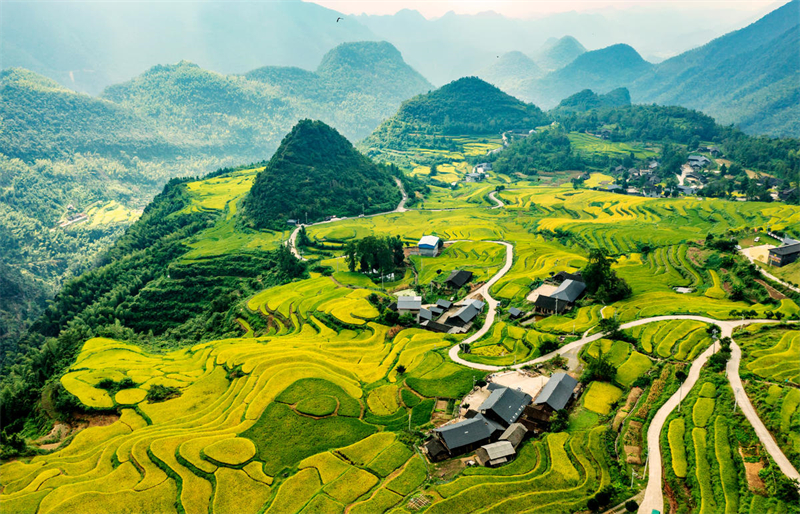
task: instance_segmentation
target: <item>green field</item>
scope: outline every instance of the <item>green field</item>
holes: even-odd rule
[[[86,408],[118,415],[109,424],[83,429],[58,449],[2,464],[1,512],[119,512],[121,503],[152,512],[353,513],[411,512],[407,501],[422,492],[431,503],[424,513],[498,512],[583,512],[590,498],[612,482],[621,484],[615,501],[632,497],[641,483],[629,490],[630,469],[642,470],[611,453],[617,434],[608,426],[631,389],[693,359],[712,342],[705,323],[681,320],[646,324],[625,332],[631,342],[602,339],[584,349],[582,360],[604,353],[618,370],[613,383],[591,381],[574,408],[567,432],[549,433],[523,444],[515,461],[497,468],[444,469],[424,460],[416,449],[432,421],[446,422],[460,400],[487,373],[453,363],[446,351],[466,337],[384,324],[373,293],[385,301],[395,286],[412,287],[413,271],[386,288],[340,267],[331,278],[318,272],[274,288],[252,279],[253,294],[242,294],[237,305],[241,335],[217,340],[194,340],[184,346],[138,346],[121,326],[113,337],[81,339],[82,348],[58,382]],[[691,313],[722,319],[739,318],[737,311],[797,313],[793,300],[760,304],[731,299],[729,275],[706,264],[705,234],[768,225],[777,230],[800,225],[800,208],[779,204],[689,199],[651,199],[562,187],[545,187],[507,177],[491,177],[487,183],[461,184],[456,190],[435,187],[408,212],[342,220],[308,227],[309,236],[323,246],[313,253],[336,270],[334,245],[372,235],[397,235],[411,246],[427,233],[455,242],[438,258],[410,259],[422,285],[459,268],[475,272],[474,283],[486,281],[505,263],[505,247],[492,241],[508,241],[514,248],[512,269],[490,289],[502,303],[500,318],[462,357],[472,362],[506,366],[538,357],[542,343],[566,343],[611,316],[623,322],[656,315]],[[717,381],[713,388],[698,385],[663,431],[666,475],[672,480],[685,480],[696,512],[738,511],[755,500],[741,483],[740,425],[731,421],[732,393]],[[187,184],[192,203],[186,210],[216,215],[183,244],[185,262],[233,252],[257,252],[280,246],[290,233],[248,230],[239,217],[241,202],[257,171],[253,169]],[[753,402],[770,415],[768,427],[797,435],[800,332],[789,328],[753,329],[735,335],[743,350],[742,371],[751,374],[747,387],[759,388],[758,380],[772,381]],[[594,246],[618,258],[612,269],[632,286],[633,296],[607,306],[586,297],[569,312],[525,324],[507,319],[508,305],[530,310],[531,287],[557,272],[583,269]],[[403,158],[435,154],[450,161],[439,169],[443,178],[465,171],[465,157],[478,157],[499,144],[462,137],[458,151],[407,150]],[[648,149],[572,137],[579,151],[647,154]],[[644,422],[661,400],[654,384],[635,411],[624,424]],[[178,388],[178,396],[152,404],[146,396],[156,385]],[[501,183],[509,186],[498,195],[509,207],[491,210],[485,196]],[[101,385],[130,378],[135,386],[112,393]],[[786,448],[798,448],[800,436],[779,441]],[[691,294],[676,293],[677,286],[693,288]]]

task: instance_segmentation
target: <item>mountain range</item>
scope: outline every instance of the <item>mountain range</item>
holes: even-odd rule
[[[545,74],[531,67],[524,55],[509,56],[487,70],[483,76],[509,93],[547,109],[555,107],[561,99],[585,89],[603,93],[619,87],[629,88],[633,103],[657,103],[663,105],[679,105],[703,111],[724,124],[734,123],[749,133],[773,135],[800,135],[800,101],[800,55],[797,51],[800,31],[800,1],[793,0],[746,27],[718,38],[705,45],[656,64],[646,61],[631,45],[619,44],[579,54],[567,65]],[[540,59],[537,68],[546,68]]]
[[[23,67],[54,79],[70,89],[97,94],[110,85],[129,80],[155,65],[187,60],[221,74],[239,74],[266,65],[313,68],[329,49],[343,42],[386,40],[399,49],[409,63],[438,86],[465,75],[470,75],[491,64],[497,55],[515,50],[533,54],[550,39],[575,34],[587,48],[596,49],[625,41],[649,58],[662,59],[703,44],[720,35],[743,26],[756,17],[757,12],[721,7],[684,10],[658,6],[596,9],[588,12],[564,12],[531,19],[510,18],[491,12],[469,15],[451,13],[429,20],[416,11],[402,10],[391,16],[349,16],[310,2],[212,2],[152,2],[145,4],[122,2],[4,2],[0,30],[4,67]]]

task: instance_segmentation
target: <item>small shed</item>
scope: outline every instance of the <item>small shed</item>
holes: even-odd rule
[[[420,296],[399,296],[397,302],[397,311],[399,315],[408,314],[417,314],[420,312],[422,299]]]
[[[484,466],[491,467],[498,466],[511,461],[515,457],[516,453],[512,444],[508,441],[499,441],[494,443],[488,444],[481,447],[476,451],[476,459],[478,463]]]
[[[524,425],[520,423],[512,423],[499,438],[499,441],[509,441],[513,446],[515,450],[517,449],[525,438],[528,432]]]
[[[453,304],[451,301],[444,299],[438,299],[436,303],[437,307],[447,310],[451,308]]]
[[[424,256],[435,257],[442,251],[443,243],[439,237],[431,235],[426,235],[419,240],[418,245],[419,255]]]
[[[471,280],[473,276],[473,272],[464,270],[453,270],[446,280],[446,284],[450,287],[454,289],[459,289]]]
[[[509,316],[512,319],[516,319],[520,317],[523,313],[520,309],[512,307],[508,310]]]
[[[419,320],[422,321],[429,321],[433,319],[433,313],[429,310],[425,308],[421,308],[419,311]]]

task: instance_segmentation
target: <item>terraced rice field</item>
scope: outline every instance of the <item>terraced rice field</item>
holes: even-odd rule
[[[454,270],[465,270],[473,272],[472,284],[486,281],[498,271],[505,261],[505,247],[496,243],[476,242],[457,242],[447,247],[439,256],[434,258],[414,256],[410,257],[419,276],[419,283],[427,284],[437,278],[442,282]]]
[[[396,379],[395,362],[404,362],[409,379],[416,377],[421,390],[441,381],[458,387],[459,366],[428,359],[435,343],[430,333],[411,328],[387,340],[387,328],[362,320],[359,330],[346,329],[337,331],[321,322],[312,312],[327,312],[336,318],[336,300],[361,301],[364,295],[347,298],[354,290],[338,288],[327,277],[293,285],[315,299],[315,311],[277,287],[253,299],[252,307],[284,320],[284,329],[266,337],[215,341],[161,354],[149,353],[136,346],[108,339],[87,340],[72,369],[62,379],[62,384],[88,407],[120,409],[120,420],[108,426],[90,428],[80,432],[64,450],[2,466],[5,487],[1,499],[3,512],[54,512],[71,512],[79,505],[91,505],[92,512],[118,512],[119,500],[161,512],[256,512],[269,503],[268,512],[289,512],[362,502],[378,505],[394,504],[421,483],[418,464],[413,464],[413,452],[390,432],[379,432],[393,423],[408,425],[408,413],[423,424],[430,418],[432,400],[400,409],[397,385],[382,385],[366,396],[361,384]],[[161,403],[150,403],[143,397],[156,383],[180,388],[181,396]],[[96,386],[103,379],[119,380],[132,378],[138,387],[112,395]],[[301,470],[285,479],[279,472],[297,466]],[[326,397],[327,407],[308,403]],[[381,406],[373,410],[373,394]],[[241,375],[229,375],[233,369],[241,369]]]
[[[637,159],[652,157],[656,156],[657,152],[651,149],[647,149],[642,145],[634,145],[629,143],[619,142],[614,142],[584,133],[572,132],[567,135],[575,151],[579,152],[600,154],[613,155],[617,156],[630,154],[632,152]]]
[[[406,510],[409,498],[424,490],[432,502],[426,513],[585,511],[588,499],[611,482],[604,425],[596,426],[625,393],[615,384],[593,382],[580,401],[585,423],[523,445],[516,460],[498,469],[469,468],[450,482],[427,486],[428,466],[406,443],[405,430],[429,426],[437,398],[445,400],[435,413],[442,416],[486,374],[451,363],[445,351],[465,336],[443,335],[414,328],[396,329],[376,323],[380,313],[366,298],[381,288],[340,271],[335,277],[316,276],[257,293],[242,307],[263,316],[263,328],[240,321],[245,336],[154,352],[124,341],[96,338],[87,340],[60,383],[88,408],[120,413],[112,424],[85,429],[56,451],[4,464],[0,512],[119,512],[120,504],[151,512],[247,512],[271,514],[333,512],[369,513]],[[531,284],[561,270],[574,271],[586,265],[589,247],[600,246],[621,257],[614,269],[633,286],[634,297],[608,307],[590,303],[524,327],[498,321],[465,359],[504,365],[536,356],[540,342],[591,329],[602,317],[615,315],[623,322],[646,316],[688,312],[726,319],[732,310],[747,308],[762,313],[769,308],[702,294],[714,287],[715,279],[692,264],[687,243],[734,227],[770,225],[777,230],[800,222],[800,209],[783,205],[691,200],[657,200],[517,183],[500,194],[510,207],[490,210],[484,196],[499,182],[463,185],[454,191],[439,188],[423,204],[452,210],[416,210],[309,227],[310,236],[321,242],[338,243],[371,235],[399,235],[411,245],[424,235],[435,234],[446,240],[466,240],[445,253],[436,269],[467,267],[486,279],[502,262],[504,251],[489,241],[508,240],[515,248],[513,267],[491,290],[499,300],[524,307]],[[739,470],[733,430],[721,420],[732,393],[717,390],[715,398],[698,392],[682,410],[687,475],[696,474],[701,512],[745,506],[752,500],[730,481],[730,463]],[[190,183],[186,188],[193,199],[190,211],[218,213],[215,223],[188,242],[187,260],[229,252],[275,248],[289,233],[242,233],[236,220],[239,204],[257,170],[245,170],[229,176]],[[608,354],[618,368],[617,384],[626,388],[651,367],[651,358],[690,360],[711,343],[704,324],[680,321],[645,325],[631,331],[641,345],[601,340],[586,351]],[[796,331],[773,340],[754,333],[752,344],[744,336],[745,366],[757,376],[796,381],[798,376],[780,368],[780,360],[797,357]],[[799,397],[784,391],[773,395],[789,428],[795,427]],[[156,385],[176,387],[179,396],[152,404],[146,396]],[[119,382],[129,377],[136,385],[113,394],[99,386],[103,381]],[[464,152],[482,152],[495,142],[462,141]],[[720,483],[724,496],[717,499],[700,470]],[[671,290],[678,284],[698,289],[685,296]],[[671,440],[680,440],[677,424]],[[798,308],[788,299],[786,309]]]
[[[711,335],[707,332],[708,324],[692,320],[674,320],[651,323],[634,327],[628,331],[633,337],[640,341],[640,345],[644,352],[663,358],[671,357],[680,360],[690,361],[703,350],[711,344],[712,340]]]

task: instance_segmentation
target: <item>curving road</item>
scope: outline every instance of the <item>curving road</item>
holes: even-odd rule
[[[504,202],[496,197],[496,195],[497,191],[493,191],[488,195],[491,200],[497,204],[490,209],[504,208],[505,206]]]
[[[301,256],[297,249],[296,242],[300,229],[304,226],[309,227],[349,219],[346,217],[341,218],[334,218],[330,220],[326,220],[304,225],[300,224],[294,229],[289,238],[284,244],[288,246],[295,257],[300,260],[307,260]],[[408,197],[400,179],[396,177],[393,177],[402,195],[402,198],[395,210],[363,216],[359,218],[366,218],[395,213],[402,213],[408,210],[405,206]]]
[[[449,351],[449,356],[453,361],[461,363],[466,362],[458,356],[459,345],[465,343],[470,344],[486,334],[494,322],[496,315],[497,307],[499,302],[490,295],[490,288],[508,272],[513,264],[513,247],[510,243],[503,241],[487,241],[494,243],[501,244],[506,247],[506,258],[504,266],[488,281],[477,290],[466,297],[465,299],[470,299],[481,295],[488,307],[487,315],[483,326],[474,334],[460,343],[453,346]],[[491,366],[473,363],[468,363],[469,366],[475,369],[479,369],[489,371],[495,370],[500,368],[496,366]]]
[[[648,463],[648,482],[638,512],[642,514],[650,514],[655,511],[664,512],[664,504],[662,488],[662,466],[660,436],[667,418],[696,383],[707,360],[719,350],[720,344],[716,342],[699,355],[692,363],[687,377],[678,390],[657,412],[650,424],[647,433]],[[464,360],[458,355],[461,343],[470,344],[478,340],[488,332],[494,321],[498,303],[489,293],[489,289],[510,270],[513,260],[513,246],[506,242],[493,241],[507,246],[506,265],[477,291],[466,298],[482,295],[489,308],[485,323],[475,334],[450,348],[449,357],[455,362],[468,367],[485,371],[498,371],[509,368],[518,369],[528,365],[544,362],[558,355],[562,355],[602,338],[603,332],[583,337],[560,348],[556,351],[517,365],[503,367],[475,363]],[[732,354],[727,366],[727,375],[731,386],[737,396],[740,407],[755,431],[765,449],[788,477],[800,479],[798,473],[785,456],[761,421],[744,391],[738,372],[741,356],[740,348],[734,341],[731,345]],[[753,323],[777,323],[777,320],[721,320],[695,315],[667,315],[641,319],[622,324],[621,330],[659,321],[678,320],[693,320],[715,325],[720,328],[720,338],[731,337],[735,328]]]

